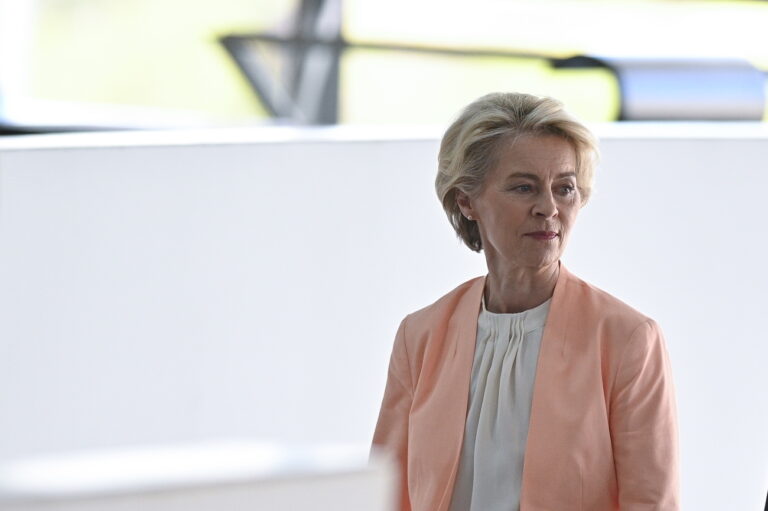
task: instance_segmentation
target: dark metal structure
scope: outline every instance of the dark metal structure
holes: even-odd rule
[[[231,35],[221,38],[221,42],[234,59],[265,107],[275,118],[310,124],[335,124],[338,118],[339,84],[339,66],[342,53],[347,45],[341,38],[341,0],[301,0],[290,36],[259,34],[244,36]],[[277,62],[276,69],[269,70],[268,61]]]

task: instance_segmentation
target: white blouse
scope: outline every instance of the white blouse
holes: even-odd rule
[[[528,431],[534,382],[542,335],[551,299],[532,309],[518,313],[497,313],[487,312],[483,298],[477,326],[477,338],[471,378],[468,412],[459,466],[449,511],[518,511],[525,449]]]

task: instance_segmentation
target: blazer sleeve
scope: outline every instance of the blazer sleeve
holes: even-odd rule
[[[383,400],[373,438],[373,448],[380,448],[386,451],[395,458],[399,472],[399,511],[411,511],[408,488],[408,474],[407,470],[409,417],[413,395],[413,385],[408,354],[405,341],[405,327],[407,317],[401,323],[397,332],[390,360],[387,380]]]
[[[675,398],[670,364],[663,336],[659,327],[653,320],[647,320],[635,329],[625,347],[617,369],[611,398],[610,425],[618,487],[620,511],[679,511],[678,434]]]

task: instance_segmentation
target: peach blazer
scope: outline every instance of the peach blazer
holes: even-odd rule
[[[577,278],[561,265],[540,347],[522,480],[520,511],[679,510],[677,420],[671,369],[662,333],[653,321],[607,293]],[[464,283],[433,304],[407,316],[400,324],[394,343],[384,397],[372,444],[393,452],[401,470],[401,511],[446,511],[450,503],[463,440],[479,310],[486,277],[479,277]]]

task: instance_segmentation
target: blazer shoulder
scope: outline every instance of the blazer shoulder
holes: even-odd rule
[[[605,373],[606,388],[612,388],[619,367],[623,365],[622,360],[634,357],[640,358],[657,351],[659,347],[664,345],[663,335],[660,327],[653,319],[604,290],[575,277],[567,288],[568,306],[567,336],[575,349],[574,353],[593,353],[593,349],[599,350]]]
[[[469,280],[461,284],[432,303],[407,315],[403,321],[407,324],[407,328],[409,336],[431,330],[437,327],[444,326],[448,323],[456,311],[459,305],[475,287],[483,285],[484,277],[480,276]]]
[[[643,324],[650,324],[655,326],[655,321],[651,318],[625,302],[606,291],[573,275],[569,292],[575,305],[582,317],[603,321],[632,330]]]

